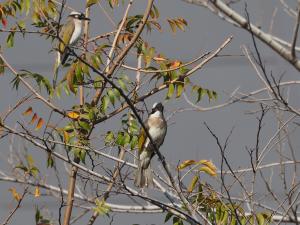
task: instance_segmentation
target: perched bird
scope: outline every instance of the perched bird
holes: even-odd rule
[[[82,21],[87,20],[91,20],[82,13],[81,13],[74,11],[69,14],[69,18],[66,23],[62,26],[59,36],[61,40],[58,45],[58,50],[60,54],[60,60],[62,65],[64,65],[67,60],[70,53],[68,46],[69,47],[70,47],[76,44],[80,37],[81,36],[83,24]]]
[[[153,186],[153,179],[151,170],[150,166],[150,162],[155,153],[154,146],[150,143],[150,139],[148,138],[144,129],[142,127],[139,137],[139,157],[138,168],[135,179],[135,185],[142,188],[146,186]],[[164,108],[161,103],[155,103],[152,108],[151,113],[148,118],[144,123],[144,124],[157,148],[158,149],[163,143],[166,135],[167,129],[167,124],[163,114]]]
[[[53,85],[54,87],[56,82],[57,76],[57,70],[60,64],[63,65],[65,64],[70,54],[70,47],[74,46],[76,44],[80,37],[82,32],[83,25],[83,21],[87,20],[91,20],[82,13],[78,13],[80,12],[73,11],[68,15],[68,19],[67,21],[62,27],[60,31],[59,36],[60,39],[57,46],[58,52],[57,64],[55,69]]]

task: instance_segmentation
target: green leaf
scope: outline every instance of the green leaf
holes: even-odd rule
[[[42,220],[42,216],[39,209],[37,208],[36,207],[35,220],[35,221],[37,225],[40,220],[41,218]]]
[[[174,88],[175,90],[174,85],[175,84],[170,83],[172,84],[169,84],[169,86],[167,96],[166,98],[169,99],[173,96],[174,92]]]
[[[258,225],[264,225],[265,223],[265,218],[264,217],[261,213],[257,213],[256,216],[256,220],[257,218]]]
[[[80,127],[87,131],[88,131],[92,128],[91,127],[89,123],[85,121],[79,120],[78,123]]]
[[[21,6],[22,10],[21,9],[22,13],[25,9],[26,15],[27,16],[29,14],[30,10],[30,0],[22,0],[21,2]]]
[[[101,103],[101,110],[104,114],[106,112],[108,107],[109,101],[109,97],[105,95],[106,96],[103,96]]]
[[[217,96],[217,92],[213,91],[212,90],[212,95],[215,101],[216,99],[217,101],[218,94]]]
[[[14,46],[14,32],[11,32],[8,36],[6,41],[8,49],[9,48],[10,48]]]
[[[106,135],[104,140],[105,144],[106,145],[112,143],[114,140],[114,133],[112,131],[108,131]]]
[[[39,173],[39,169],[36,167],[32,167],[29,172],[30,172],[31,175],[35,177],[37,177],[38,173]]]
[[[165,218],[165,222],[164,220],[165,224],[173,215],[172,213],[168,212]]]
[[[21,164],[16,166],[15,167],[15,168],[23,170],[24,172],[28,172],[28,168],[25,166]]]
[[[113,107],[115,104],[115,95],[112,89],[110,89],[108,90],[108,94],[111,104],[112,102]]]
[[[48,167],[52,168],[54,165],[54,159],[53,159],[51,154],[48,154],[47,163],[47,168],[50,168]]]
[[[124,134],[124,132],[118,132],[118,134],[116,140],[116,144],[120,146],[124,146],[125,139]]]
[[[200,87],[199,87],[197,92],[198,92],[197,102],[199,102],[206,93],[207,95],[207,90]]]
[[[244,215],[241,219],[240,217],[240,221],[241,225],[245,225],[247,223],[247,219]]]
[[[106,202],[103,200],[96,199],[95,202],[96,206],[93,210],[99,214],[100,215],[108,215],[108,214],[110,210],[110,208],[107,204],[106,206]]]
[[[124,79],[118,79],[118,82],[120,86],[123,91],[128,92],[127,86],[126,85],[124,81],[122,80]]]
[[[176,98],[179,98],[181,95],[184,89],[184,85],[181,83],[179,84],[177,84],[176,87],[177,91]]]
[[[222,219],[221,224],[227,224],[228,220],[228,215],[229,215],[228,211],[225,210],[223,213],[223,215]]]
[[[95,55],[91,57],[92,59],[92,63],[93,67],[97,68],[95,69],[100,69],[100,65],[103,64],[102,61],[101,57],[99,55]]]
[[[182,219],[177,217],[173,217],[173,225],[183,225],[183,223]]]
[[[127,133],[124,134],[124,139],[123,146],[125,146],[130,143],[130,139],[131,139],[130,135]]]
[[[99,0],[88,0],[86,4],[86,8],[87,8],[99,2]]]
[[[94,88],[97,89],[101,88],[102,86],[103,78],[99,76],[96,76],[94,80]]]
[[[138,137],[137,136],[133,136],[131,140],[131,142],[130,147],[132,151],[137,145],[138,141]]]
[[[69,133],[72,133],[74,131],[74,127],[72,125],[68,125],[64,127],[64,130]]]
[[[19,20],[17,23],[18,26],[20,30],[24,30],[26,27],[25,21],[23,20]]]
[[[90,77],[90,75],[89,68],[86,64],[82,63],[82,72]]]
[[[75,73],[76,77],[76,81],[80,83],[84,82],[83,81],[83,77],[81,65],[82,64],[78,63],[76,65]]]
[[[2,59],[1,57],[0,59],[0,75],[4,74],[5,70],[5,64],[3,60]]]
[[[79,158],[82,163],[85,163],[86,154],[86,150],[81,149],[79,152]]]
[[[117,89],[113,89],[114,95],[120,102],[121,99],[121,94],[120,93]]]
[[[232,214],[231,219],[230,225],[236,225],[237,223],[237,219],[236,219],[234,214],[233,216]]]

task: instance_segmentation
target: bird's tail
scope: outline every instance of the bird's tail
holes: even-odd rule
[[[56,84],[58,75],[58,71],[61,60],[61,56],[59,52],[58,51],[56,60],[54,64],[53,80],[53,86],[54,90],[56,88]]]
[[[61,63],[63,66],[66,62],[70,54],[69,48],[65,48],[64,52],[61,54]]]
[[[150,163],[147,167],[143,166],[144,164],[142,160],[138,163],[138,168],[136,173],[135,180],[134,182],[137,187],[144,188],[145,186],[148,187],[152,187],[153,185],[153,178],[152,171],[150,165]]]

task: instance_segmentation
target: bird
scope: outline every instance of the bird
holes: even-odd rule
[[[73,11],[68,15],[69,18],[66,23],[62,26],[59,36],[61,39],[58,45],[58,49],[60,54],[61,64],[64,65],[67,60],[70,53],[70,51],[69,47],[74,46],[80,38],[82,31],[83,24],[82,21],[87,20],[91,20],[85,16],[85,14],[79,12]]]
[[[145,131],[142,127],[139,134],[138,149],[139,147],[138,154],[139,158],[138,163],[138,167],[135,178],[134,182],[136,186],[141,188],[153,186],[153,178],[151,169],[150,164],[151,160],[155,154],[155,150],[154,146],[150,143],[150,139],[147,136]],[[160,103],[154,103],[150,114],[148,118],[144,123],[145,127],[147,130],[156,146],[158,150],[163,143],[167,132],[167,123],[164,116],[164,106]]]
[[[73,11],[68,15],[68,19],[67,21],[61,28],[59,34],[59,41],[57,47],[58,52],[57,63],[55,70],[54,77],[53,85],[55,88],[55,85],[57,77],[57,70],[60,64],[63,65],[65,64],[70,54],[71,54],[70,47],[75,46],[78,41],[81,35],[83,26],[83,21],[90,20],[90,19],[85,16],[85,14],[79,12]]]

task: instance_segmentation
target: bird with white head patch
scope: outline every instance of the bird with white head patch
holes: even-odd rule
[[[84,14],[79,12],[73,11],[68,15],[68,19],[66,23],[62,26],[60,31],[59,36],[60,39],[57,46],[58,52],[57,64],[55,70],[53,84],[54,88],[56,84],[57,74],[57,70],[60,64],[63,65],[66,63],[69,56],[71,52],[70,51],[70,47],[75,46],[78,41],[80,38],[82,31],[83,25],[83,21],[89,20],[91,20],[84,15]]]
[[[135,179],[135,185],[142,188],[146,186],[147,187],[153,185],[153,179],[151,170],[150,165],[151,160],[155,153],[155,147],[150,143],[150,139],[147,136],[145,130],[142,128],[140,132],[139,139],[139,157],[138,168]],[[167,131],[167,124],[163,114],[164,108],[162,103],[155,103],[152,108],[152,110],[148,118],[144,123],[145,127],[150,135],[157,149],[163,144]]]

